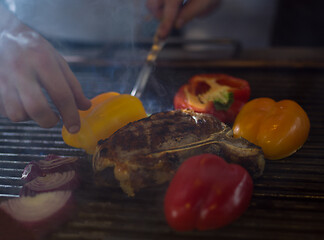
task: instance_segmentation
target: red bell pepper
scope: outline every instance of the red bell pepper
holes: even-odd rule
[[[164,210],[167,222],[174,230],[183,231],[196,229],[203,230],[216,229],[224,226],[230,223],[242,215],[249,205],[253,190],[253,183],[252,179],[246,170],[238,164],[229,164],[220,157],[212,154],[204,154],[192,157],[183,162],[177,171],[168,188],[164,201]]]
[[[193,111],[212,114],[220,120],[227,123],[232,123],[243,105],[249,100],[250,94],[250,88],[249,83],[245,80],[237,78],[224,74],[200,74],[192,77],[187,84],[184,85],[179,89],[174,98],[174,109],[192,109]]]

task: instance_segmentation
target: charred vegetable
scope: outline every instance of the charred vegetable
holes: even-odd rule
[[[114,168],[114,172],[115,178],[119,181],[122,188],[128,195],[134,195],[134,192],[144,187],[156,184],[160,184],[170,180],[181,163],[189,157],[203,153],[211,153],[219,155],[225,158],[228,162],[242,165],[254,177],[258,177],[263,173],[265,162],[261,148],[241,138],[237,139],[233,138],[232,129],[210,114],[196,113],[189,110],[174,110],[176,111],[163,112],[154,114],[147,118],[131,123],[120,129],[107,139],[99,142],[92,160],[95,174],[100,184],[108,169]]]

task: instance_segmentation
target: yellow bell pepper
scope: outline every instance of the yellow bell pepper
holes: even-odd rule
[[[120,128],[131,122],[141,119],[147,116],[144,108],[140,100],[133,96],[126,94],[121,94],[114,92],[108,92],[99,95],[91,99],[92,106],[87,111],[79,111],[81,123],[81,127],[79,132],[75,134],[69,133],[65,127],[62,128],[62,136],[65,143],[73,147],[84,149],[88,154],[93,154],[95,150],[98,141],[107,138]]]

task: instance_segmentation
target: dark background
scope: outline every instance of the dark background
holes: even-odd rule
[[[324,46],[324,17],[323,13],[324,7],[324,1],[318,0],[312,0],[308,1],[300,0],[282,0],[278,2],[277,11],[275,19],[273,31],[271,44],[274,46],[294,46],[298,47],[302,46],[311,47],[319,47]]]

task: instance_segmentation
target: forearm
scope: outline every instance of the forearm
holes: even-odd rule
[[[25,31],[29,29],[30,30],[27,26],[20,21],[14,14],[7,9],[1,4],[0,5],[0,33],[4,32],[5,31],[14,32],[18,32]]]

